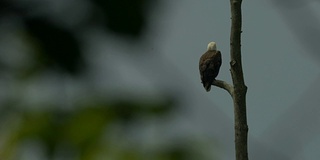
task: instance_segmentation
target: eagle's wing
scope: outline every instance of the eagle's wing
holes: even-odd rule
[[[206,56],[205,56],[201,58],[199,68],[201,76],[201,79],[203,79],[204,74],[208,72],[206,71],[210,71],[209,70],[214,68],[214,63],[212,62],[214,62],[210,57]]]
[[[219,72],[220,67],[222,63],[221,55],[220,51],[212,52],[213,51],[208,51],[200,57],[199,68],[200,73],[201,77],[201,82],[202,80],[203,85],[207,91],[211,91],[210,90],[212,83],[218,74]]]
[[[220,68],[222,64],[221,52],[219,51],[217,51],[215,55],[213,60],[214,62],[214,78],[216,78],[219,72]]]
[[[203,54],[200,58],[199,65],[199,70],[202,78],[204,73],[210,74],[207,76],[214,76],[214,78],[219,74],[214,72],[219,72],[220,67],[222,63],[221,52],[219,51],[215,52],[207,52]]]

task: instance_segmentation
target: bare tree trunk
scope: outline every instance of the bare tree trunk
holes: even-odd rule
[[[230,0],[231,8],[231,17],[232,21],[231,25],[230,48],[230,53],[231,61],[230,61],[232,80],[233,80],[234,92],[232,96],[233,97],[235,122],[234,126],[235,128],[235,140],[236,160],[248,160],[247,141],[248,128],[247,124],[246,109],[246,96],[247,88],[244,82],[242,67],[241,56],[241,34],[242,30],[241,29],[242,21],[241,6],[242,0]]]
[[[232,21],[231,25],[230,46],[230,55],[231,59],[230,64],[231,69],[230,69],[233,82],[233,85],[228,84],[228,83],[221,80],[217,80],[213,82],[213,85],[224,89],[233,97],[235,124],[234,122],[235,132],[235,140],[236,160],[248,160],[247,142],[248,128],[247,124],[246,107],[246,99],[247,87],[244,82],[242,67],[241,56],[241,33],[242,33],[241,29],[242,21],[241,6],[242,0],[230,0],[231,10],[231,17]]]

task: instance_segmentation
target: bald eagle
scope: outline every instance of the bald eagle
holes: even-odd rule
[[[211,86],[213,82],[217,76],[219,72],[220,67],[222,63],[221,54],[221,52],[217,50],[216,43],[214,42],[210,42],[207,47],[207,51],[200,57],[199,66],[199,67],[201,78],[202,83],[207,92],[209,92],[211,88]]]

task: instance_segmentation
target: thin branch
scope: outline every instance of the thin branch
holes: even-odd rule
[[[234,90],[232,85],[227,83],[227,82],[220,80],[215,80],[212,85],[219,87],[225,90],[233,97],[233,94]]]

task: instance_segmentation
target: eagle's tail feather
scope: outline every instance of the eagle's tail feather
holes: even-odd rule
[[[205,85],[204,83],[204,87],[208,93],[211,89],[211,84],[210,83],[206,83]]]

